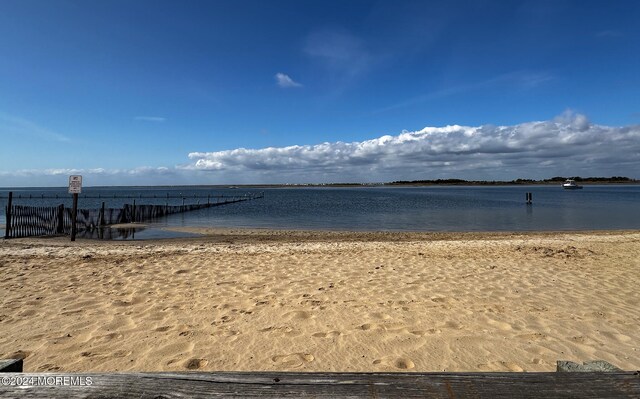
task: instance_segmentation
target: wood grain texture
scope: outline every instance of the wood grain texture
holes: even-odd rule
[[[2,376],[20,377],[24,380],[30,377],[79,377],[90,378],[91,386],[0,386],[0,397],[32,398],[39,397],[62,398],[104,398],[111,397],[134,398],[171,398],[238,397],[246,398],[261,397],[280,397],[359,398],[364,397],[379,398],[383,397],[424,398],[594,398],[640,398],[640,377],[638,372],[602,373],[264,373],[260,372],[242,373],[101,373],[73,374],[50,373],[42,374],[20,373],[7,373]]]

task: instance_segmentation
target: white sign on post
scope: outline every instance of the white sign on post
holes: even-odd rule
[[[82,183],[82,176],[80,175],[73,175],[69,177],[69,181],[68,192],[70,194],[79,194],[81,193]]]

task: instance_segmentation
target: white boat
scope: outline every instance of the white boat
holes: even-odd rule
[[[583,187],[579,185],[572,179],[568,179],[563,183],[562,187],[565,189],[582,189]]]

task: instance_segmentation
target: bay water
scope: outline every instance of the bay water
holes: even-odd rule
[[[236,189],[199,186],[167,187],[85,187],[79,199],[79,208],[99,208],[104,201],[107,207],[120,207],[133,202],[132,196],[145,197],[136,199],[136,204],[157,204],[180,205],[184,196],[186,204],[207,202],[207,195],[235,196],[264,192],[264,198],[171,215],[148,223],[153,228],[183,226],[285,229],[379,231],[552,231],[620,229],[640,229],[640,185],[587,185],[581,190],[565,190],[558,186],[537,185],[533,186],[443,186],[409,187],[372,186],[354,187],[293,187],[254,189],[240,188]],[[0,208],[4,210],[8,193],[13,190],[14,204],[36,206],[71,205],[71,197],[64,188],[0,188]],[[527,191],[533,194],[533,204],[527,205],[525,201]],[[0,226],[4,226],[4,212],[1,213]],[[58,195],[58,199],[44,198]]]

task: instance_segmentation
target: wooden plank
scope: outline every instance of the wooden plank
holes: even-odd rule
[[[23,359],[0,359],[0,372],[5,373],[18,373],[22,372],[23,368]]]
[[[96,373],[68,374],[56,373],[36,374],[26,373],[6,375],[21,378],[23,382],[45,376],[54,382],[56,377],[75,377],[77,381],[84,381],[84,386],[59,385],[55,386],[32,385],[24,386],[3,386],[0,390],[0,395],[24,398],[40,397],[59,398],[119,397],[124,398],[170,398],[239,397],[246,398],[269,397],[304,397],[309,396],[321,398],[349,397],[458,398],[633,398],[640,397],[640,378],[637,372],[607,373],[284,373],[270,372],[240,373]]]

